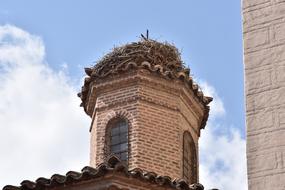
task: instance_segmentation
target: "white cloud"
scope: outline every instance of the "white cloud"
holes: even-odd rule
[[[50,175],[57,172],[64,173],[71,169],[78,170],[88,164],[89,134],[88,130],[90,122],[88,117],[84,113],[83,109],[79,107],[80,101],[73,86],[69,84],[69,79],[63,71],[56,72],[51,69],[45,60],[45,50],[44,45],[40,37],[30,34],[19,28],[9,25],[0,26],[0,95],[1,99],[0,108],[0,152],[1,156],[0,169],[0,187],[9,184],[17,185],[23,180],[27,178],[33,180],[41,176],[50,177]]]
[[[51,69],[45,59],[45,50],[43,42],[40,37],[31,34],[19,28],[9,25],[0,26],[0,95],[1,99],[0,108],[0,179],[0,187],[9,184],[17,185],[24,179],[34,180],[41,176],[49,177],[54,173],[64,173],[71,169],[78,170],[88,164],[89,140],[89,129],[90,120],[79,106],[80,100],[76,96],[76,91],[65,73],[67,64],[62,64],[62,71],[56,72]],[[217,94],[214,88],[201,80],[202,88],[205,93],[214,97],[214,101],[211,105],[210,118],[206,128],[202,133],[200,143],[200,181],[207,189],[215,187],[222,189],[240,190],[246,188],[245,140],[241,138],[239,131],[232,129],[225,135],[216,132],[224,126],[218,122],[218,117],[223,117],[226,113],[222,101]]]
[[[225,126],[219,122],[219,118],[224,116],[226,113],[223,103],[221,99],[216,92],[214,88],[205,82],[200,82],[200,83],[204,93],[207,95],[211,96],[215,99],[210,105],[211,109],[208,123],[207,124],[206,129],[201,132],[200,145],[200,181],[205,187],[205,189],[216,188],[223,190],[231,189],[232,190],[243,190],[247,189],[246,164],[246,145],[245,140],[241,136],[240,131],[230,126]],[[219,131],[223,131],[222,133]]]
[[[211,118],[215,118],[220,117],[225,115],[225,109],[223,103],[223,102],[216,92],[216,90],[210,85],[206,82],[202,80],[198,80],[199,82],[199,86],[200,86],[202,90],[205,95],[210,96],[214,98],[214,100],[211,104],[211,110],[210,115],[211,113]]]

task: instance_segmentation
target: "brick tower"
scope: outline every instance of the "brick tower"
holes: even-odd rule
[[[204,96],[197,84],[194,84],[189,74],[189,69],[185,68],[180,58],[180,54],[175,47],[167,43],[161,43],[146,38],[141,41],[132,43],[115,49],[104,57],[93,67],[85,69],[87,76],[79,96],[85,111],[92,119],[90,130],[91,134],[91,143],[90,166],[83,167],[81,172],[73,171],[68,171],[65,175],[55,174],[48,178],[40,177],[34,181],[27,180],[21,181],[20,186],[6,185],[3,190],[97,190],[181,190],[204,190],[203,184],[198,183],[198,141],[201,129],[205,127],[209,112],[209,104],[213,98]]]
[[[90,130],[91,134],[91,142],[90,165],[94,167],[105,161],[109,156],[113,154],[120,158],[130,169],[137,168],[154,172],[174,178],[183,178],[190,183],[198,183],[198,141],[201,129],[205,127],[209,111],[208,105],[212,98],[205,97],[189,75],[189,69],[185,68],[175,47],[167,43],[162,43],[147,39],[132,43],[116,48],[108,54],[93,67],[84,69],[87,75],[82,90],[79,94],[85,111],[92,119]]]

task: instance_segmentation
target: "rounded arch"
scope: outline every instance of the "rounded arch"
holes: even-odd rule
[[[190,132],[189,131],[185,131],[183,134],[183,162],[182,160],[183,166],[182,165],[183,171],[183,178],[190,184],[197,183],[198,181],[198,176],[197,157],[197,152],[194,140]]]
[[[126,114],[121,114],[125,112],[118,112],[120,113],[113,114],[109,114],[108,121],[106,122],[105,135],[105,142],[104,151],[105,157],[107,157],[111,155],[115,155],[116,156],[123,161],[127,163],[128,163],[129,152],[129,135],[130,121],[127,116],[126,118]]]
[[[105,127],[107,128],[109,122],[113,119],[118,118],[122,118],[126,120],[128,122],[129,126],[131,126],[133,119],[133,117],[131,113],[130,113],[126,110],[121,110],[117,111],[109,111],[109,112],[105,117],[102,122],[103,126],[107,126]]]

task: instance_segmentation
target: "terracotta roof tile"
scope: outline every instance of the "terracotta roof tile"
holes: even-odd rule
[[[84,81],[81,91],[78,95],[82,101],[81,105],[84,109],[86,111],[88,99],[91,87],[90,84],[94,81],[104,78],[111,75],[117,75],[115,74],[126,72],[130,70],[141,69],[146,69],[154,73],[160,74],[162,77],[170,79],[178,79],[186,82],[188,86],[194,93],[197,99],[203,104],[205,108],[205,112],[209,112],[207,105],[212,101],[211,97],[204,96],[203,92],[202,92],[197,84],[195,84],[190,74],[190,69],[186,68],[180,57],[179,51],[172,45],[168,43],[164,43],[158,42],[154,40],[142,40],[144,41],[135,42],[116,48],[111,52],[103,57],[95,66],[89,68],[85,68],[85,72],[87,76]],[[207,122],[208,115],[207,113],[204,119]],[[206,123],[202,123],[202,129]]]
[[[127,166],[116,157],[115,156],[111,156],[106,163],[100,165],[96,168],[94,168],[87,166],[82,169],[81,172],[77,172],[71,171],[67,172],[66,175],[62,175],[56,174],[52,175],[50,179],[45,178],[41,177],[34,182],[27,180],[21,182],[20,186],[16,186],[8,185],[3,188],[3,190],[42,190],[60,186],[65,185],[73,184],[81,182],[98,178],[110,173],[120,172],[124,173],[126,177],[134,178],[145,181],[155,184],[179,190],[202,190],[204,189],[202,185],[197,183],[197,184],[188,185],[185,180],[181,179],[177,179],[173,180],[168,176],[160,176],[153,172],[147,172],[142,170],[138,168],[132,170],[128,170]]]

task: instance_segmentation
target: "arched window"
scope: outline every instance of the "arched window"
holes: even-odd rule
[[[196,149],[194,141],[190,133],[188,132],[184,132],[183,137],[183,178],[190,184],[197,183],[197,162]]]
[[[127,161],[128,159],[128,124],[126,120],[119,118],[117,118],[112,120],[108,123],[107,134],[106,133],[107,137],[107,150],[109,155],[112,154],[116,155],[119,158],[123,161]]]

